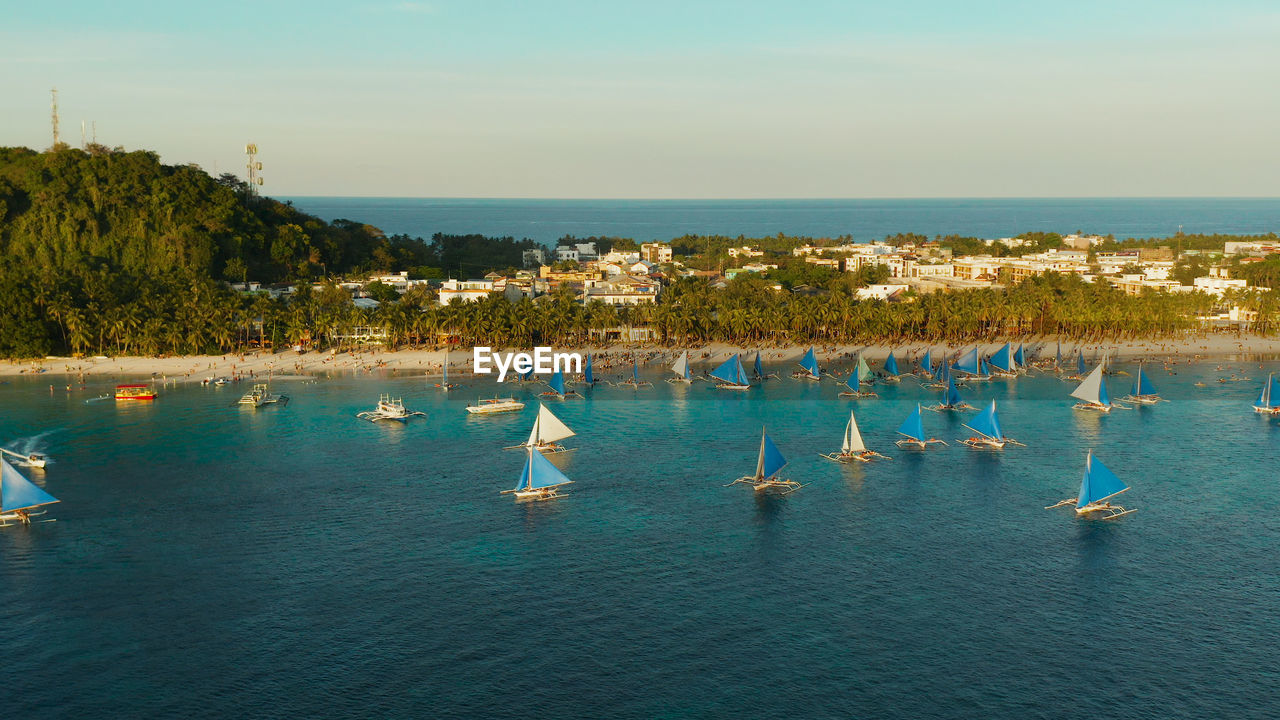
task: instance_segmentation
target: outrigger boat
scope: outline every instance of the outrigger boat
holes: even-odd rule
[[[1156,404],[1164,400],[1159,395],[1140,364],[1138,370],[1133,387],[1128,395],[1124,396],[1122,400],[1136,404],[1149,405]]]
[[[241,397],[237,404],[246,405],[251,405],[256,408],[263,405],[281,403],[287,403],[288,400],[287,396],[275,394],[270,392],[267,384],[255,384],[250,392]]]
[[[592,357],[589,352],[587,355],[582,377],[580,382],[593,387],[596,382],[593,371]]]
[[[975,410],[976,408],[970,405],[962,399],[954,382],[954,378],[948,377],[948,382],[946,394],[944,402],[926,408],[934,412],[947,411],[956,411]]]
[[[527,447],[527,459],[516,487],[510,490],[503,491],[499,494],[514,494],[516,501],[529,500],[537,501],[553,499],[559,497],[558,491],[560,487],[574,482],[568,478],[534,447]]]
[[[779,376],[775,373],[766,373],[763,366],[761,358],[761,354],[758,350],[754,359],[753,370],[756,380],[763,382],[765,380],[771,378],[777,379]]]
[[[1082,349],[1077,349],[1077,355],[1076,368],[1075,373],[1063,376],[1063,380],[1083,380],[1087,374],[1087,366],[1084,358]]]
[[[688,357],[688,352],[686,349],[673,365],[671,369],[675,377],[668,378],[666,382],[673,383],[681,383],[692,384],[692,376],[689,368]]]
[[[710,376],[716,383],[715,388],[729,390],[747,390],[751,388],[750,381],[742,365],[739,356],[735,354],[711,372]]]
[[[803,369],[800,371],[792,371],[792,378],[820,381],[821,377],[821,373],[813,347],[811,346],[798,364]]]
[[[153,400],[157,397],[157,393],[153,387],[149,384],[125,384],[116,386],[114,396],[116,400]]]
[[[1253,407],[1255,412],[1270,415],[1280,415],[1280,382],[1277,382],[1272,372],[1263,386],[1261,393],[1255,402]]]
[[[440,383],[436,383],[435,387],[439,388],[443,391],[447,392],[452,389],[459,387],[459,385],[448,381],[449,357],[449,353],[447,349],[444,361],[442,365],[442,379]]]
[[[959,357],[950,370],[963,373],[962,380],[975,381],[988,379],[989,376],[984,372],[985,366],[985,361],[979,357],[977,347]]]
[[[552,375],[548,382],[549,391],[540,393],[539,397],[555,398],[563,400],[569,397],[582,397],[572,389],[567,391],[563,371],[558,369]]]
[[[1104,366],[1100,363],[1070,395],[1082,401],[1075,404],[1073,409],[1084,410],[1090,410],[1107,413],[1116,408],[1126,409],[1122,405],[1116,404],[1111,401],[1107,392],[1103,375],[1104,371]]]
[[[633,359],[633,371],[631,379],[619,383],[619,385],[629,386],[634,388],[638,388],[648,386],[652,386],[651,382],[640,380],[638,373],[638,363]]]
[[[1014,353],[1013,358],[1016,367],[1025,370],[1028,366],[1024,350],[1024,346],[1021,342]]]
[[[948,363],[942,362],[935,371],[926,375],[931,381],[921,384],[925,389],[946,390],[952,382]]]
[[[788,463],[766,432],[762,428],[762,436],[756,469],[753,476],[739,478],[724,486],[727,487],[741,483],[750,484],[756,492],[771,491],[783,495],[791,493],[807,485],[788,479],[780,479],[776,476]]]
[[[1018,362],[1014,360],[1010,343],[1007,343],[994,354],[990,357],[990,366],[995,369],[990,374],[995,377],[1008,378],[1016,377],[1020,375]]]
[[[875,397],[879,397],[876,393],[872,391],[862,389],[862,373],[861,364],[855,367],[846,380],[845,384],[848,390],[840,392],[838,397],[851,397],[857,399]]]
[[[21,465],[38,469],[44,469],[48,461],[47,456],[39,453],[32,453],[24,454],[4,448],[0,448],[0,453],[8,455],[12,457]]]
[[[931,350],[926,350],[919,362],[918,373],[923,377],[927,379],[933,379],[935,370],[932,363],[931,354]]]
[[[379,401],[375,409],[371,411],[365,411],[357,414],[358,418],[376,422],[380,420],[389,420],[405,423],[412,416],[425,416],[425,413],[418,411],[408,411],[400,398],[392,399],[389,394],[384,393],[380,397]]]
[[[896,359],[891,349],[883,365],[883,372],[881,378],[884,382],[897,383],[901,381],[902,374]]]
[[[824,458],[837,462],[845,463],[857,461],[862,462],[867,462],[877,459],[892,459],[887,456],[867,449],[857,425],[852,411],[849,420],[846,426],[841,450],[839,453],[821,454]]]
[[[996,407],[996,402],[994,399],[988,409],[963,426],[973,431],[977,435],[957,441],[974,448],[980,448],[1001,449],[1008,444],[1019,446],[1024,446],[1022,443],[1004,436],[999,424]]]
[[[1085,469],[1078,498],[1066,499],[1044,509],[1052,509],[1065,506],[1074,505],[1077,516],[1087,516],[1092,513],[1104,513],[1098,519],[1109,520],[1135,512],[1137,509],[1128,509],[1108,502],[1109,499],[1130,489],[1098,459],[1094,458],[1091,449],[1087,456]]]
[[[32,514],[31,509],[59,502],[59,500],[25,478],[6,460],[0,455],[0,527],[16,524],[30,525],[32,517],[43,515],[45,511]]]
[[[496,414],[522,411],[526,405],[510,397],[502,398],[496,397],[489,399],[479,399],[475,405],[467,404],[466,409],[469,413],[483,415]]]
[[[923,427],[921,407],[918,402],[916,407],[913,411],[897,430],[898,434],[903,435],[904,439],[897,440],[895,444],[900,447],[914,447],[923,450],[930,444],[938,443],[948,445],[945,441],[935,438],[926,439]]]
[[[544,405],[540,405],[539,412],[527,441],[519,445],[503,448],[509,450],[528,448],[533,448],[544,454],[559,453],[569,451],[557,442],[577,434],[570,429]]]

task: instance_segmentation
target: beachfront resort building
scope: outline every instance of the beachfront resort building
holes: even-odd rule
[[[494,281],[490,279],[472,280],[455,280],[451,279],[443,282],[439,291],[438,300],[440,304],[447,305],[455,298],[467,302],[477,301],[495,292]]]
[[[660,283],[632,275],[622,275],[616,277],[588,282],[583,289],[583,302],[599,301],[609,305],[635,305],[656,303],[660,290]]]

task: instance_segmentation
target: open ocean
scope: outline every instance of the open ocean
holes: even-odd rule
[[[284,197],[301,209],[327,220],[342,218],[373,224],[386,232],[428,238],[435,233],[525,237],[551,246],[564,235],[628,237],[639,241],[666,240],[689,234],[759,237],[781,234],[829,238],[849,234],[864,243],[904,231],[930,236],[952,234],[990,238],[1006,237],[1029,231],[1076,232],[1112,234],[1121,239],[1173,236],[1180,228],[1187,233],[1255,234],[1280,231],[1280,198],[1167,198],[784,200],[585,200]]]
[[[22,469],[60,499],[41,524],[0,528],[0,624],[6,716],[27,717],[940,718],[1274,718],[1280,669],[1280,487],[1274,470],[1280,423],[1250,411],[1269,364],[1229,362],[1250,381],[1219,385],[1214,364],[1147,369],[1168,403],[1104,416],[1071,410],[1071,384],[1044,375],[982,384],[962,392],[976,406],[997,398],[1005,432],[1029,445],[992,453],[953,445],[916,452],[894,448],[894,430],[913,406],[938,397],[912,382],[879,388],[879,399],[840,400],[836,382],[772,381],[743,394],[667,384],[649,367],[652,390],[602,386],[551,407],[577,433],[562,466],[575,483],[559,501],[519,505],[503,494],[519,476],[523,455],[500,449],[525,439],[537,410],[534,386],[500,388],[531,403],[521,414],[472,418],[463,405],[498,389],[485,381],[445,396],[403,372],[276,382],[292,402],[255,411],[233,405],[246,387],[169,386],[155,403],[88,402],[119,380],[92,379],[87,390],[66,393],[59,377],[16,378],[0,385],[0,444],[45,449],[55,461],[43,472]],[[1042,507],[1076,494],[1089,448],[1133,488],[1120,501],[1139,512],[1109,523]],[[750,487],[721,485],[754,469],[762,423],[791,462],[784,474],[813,484],[784,498],[754,497]],[[851,407],[869,444],[893,460],[843,467],[817,456],[837,448]],[[404,426],[359,421],[384,391],[429,414]],[[925,413],[926,431],[949,441],[966,436],[956,415]],[[1131,377],[1108,381],[1115,398],[1128,391]]]

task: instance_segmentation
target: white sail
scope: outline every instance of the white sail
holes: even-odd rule
[[[866,448],[852,411],[845,432],[843,445],[841,450],[846,453],[864,452]]]
[[[672,371],[679,377],[685,377],[688,369],[688,351],[685,351],[677,360],[672,367]]]
[[[530,437],[526,444],[531,446],[543,443],[555,442],[575,435],[576,434],[554,415],[545,405],[541,405],[538,417],[535,421]]]
[[[1100,363],[1070,395],[1088,403],[1107,404],[1101,398],[1102,387],[1104,368]]]

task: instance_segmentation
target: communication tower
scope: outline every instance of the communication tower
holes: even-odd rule
[[[57,90],[55,86],[51,91],[52,102],[51,103],[51,108],[53,140],[53,145],[56,149],[60,145],[59,118],[57,99]]]
[[[252,195],[257,193],[257,187],[263,185],[263,180],[260,174],[262,170],[262,163],[256,159],[258,148],[256,143],[250,143],[245,146],[245,151],[248,158],[247,166],[248,172],[248,193]]]

